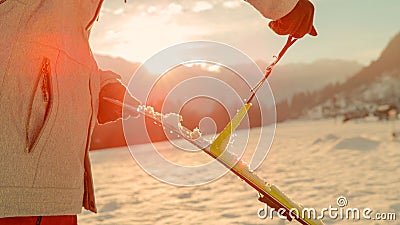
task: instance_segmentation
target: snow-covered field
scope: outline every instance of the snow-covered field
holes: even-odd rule
[[[393,221],[363,220],[359,221],[349,220],[323,220],[327,224],[400,224],[400,137],[396,140],[391,137],[392,127],[389,122],[351,122],[344,124],[330,120],[320,121],[295,121],[278,124],[277,130],[272,148],[263,164],[256,172],[269,182],[276,185],[294,200],[300,202],[307,207],[313,207],[319,210],[330,206],[338,207],[336,201],[339,196],[345,196],[348,201],[348,207],[363,209],[367,207],[373,209],[372,218],[375,212],[386,213],[396,213],[397,220]],[[262,220],[257,217],[257,210],[264,205],[257,201],[257,194],[253,189],[230,173],[215,181],[205,185],[194,187],[176,187],[158,181],[145,173],[132,158],[127,147],[91,152],[92,166],[94,175],[98,210],[97,215],[86,211],[79,215],[79,224],[219,224],[271,224],[280,225],[289,223],[278,218]],[[170,151],[168,156],[174,161],[190,163],[206,161],[210,157],[203,153],[191,153],[180,151]],[[164,143],[157,143],[158,147],[167,151],[171,145]],[[137,146],[137,151],[146,151],[150,145]],[[250,148],[255,145],[255,140],[250,140],[249,144]]]

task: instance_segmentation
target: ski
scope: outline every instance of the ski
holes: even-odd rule
[[[238,112],[213,142],[211,143],[200,136],[195,139],[192,137],[193,131],[180,125],[168,123],[167,121],[163,120],[163,115],[157,112],[151,107],[139,106],[138,108],[128,105],[124,105],[121,101],[109,98],[104,98],[104,100],[145,116],[162,125],[166,129],[175,133],[215,159],[225,166],[238,177],[244,181],[259,193],[259,200],[279,212],[290,221],[294,219],[304,225],[323,225],[324,223],[320,220],[312,218],[307,218],[304,211],[304,207],[298,203],[290,199],[286,194],[279,190],[277,186],[269,183],[257,175],[254,171],[250,170],[247,163],[238,156],[226,150],[226,148],[232,133],[239,125],[247,113],[251,106],[251,103],[244,104],[242,108]]]

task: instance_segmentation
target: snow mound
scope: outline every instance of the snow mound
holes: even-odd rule
[[[325,136],[326,137],[316,139],[312,144],[313,145],[315,145],[331,141],[335,141],[339,139],[340,138],[333,134],[329,134]]]
[[[353,137],[351,138],[343,139],[333,147],[334,150],[338,150],[345,149],[363,151],[370,151],[374,150],[378,148],[380,144],[380,142],[361,137]]]

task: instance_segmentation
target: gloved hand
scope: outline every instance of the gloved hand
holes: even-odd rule
[[[269,22],[269,26],[273,31],[279,35],[291,35],[296,38],[301,38],[308,34],[313,36],[317,36],[317,32],[314,26],[313,27],[314,8],[313,4],[307,0],[299,0],[297,4],[293,10],[285,16],[277,20]]]
[[[125,104],[130,105],[134,107],[138,107],[141,103],[140,101],[131,95],[127,89],[122,83],[118,82],[113,82],[115,83],[110,83],[105,85],[101,90],[99,96],[99,107],[98,120],[100,124],[106,123],[120,119],[124,114],[124,119],[130,118],[130,116],[134,117],[138,117],[139,113],[135,111],[129,110],[122,113],[122,107],[114,104],[111,102],[104,100],[104,97],[115,99]]]

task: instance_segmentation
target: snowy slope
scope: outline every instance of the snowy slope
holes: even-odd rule
[[[337,207],[336,200],[339,196],[345,196],[348,201],[348,207],[370,208],[377,212],[396,212],[398,221],[359,220],[325,220],[326,224],[349,225],[400,225],[400,209],[400,140],[392,140],[390,133],[392,124],[385,122],[379,122],[335,124],[333,120],[322,120],[315,122],[306,121],[286,122],[278,125],[274,143],[264,163],[256,172],[270,182],[276,185],[294,199],[309,207],[314,207],[318,210],[330,206]],[[138,225],[169,224],[227,224],[267,224],[276,225],[291,224],[276,218],[272,220],[260,220],[257,216],[257,210],[264,205],[257,201],[257,193],[230,173],[212,183],[195,187],[176,187],[159,182],[145,173],[131,157],[127,148],[91,152],[94,180],[99,212],[95,214],[86,211],[79,215],[79,223],[83,225],[126,224]],[[195,154],[176,150],[168,143],[157,143],[158,149],[171,161],[188,165],[194,165],[208,162],[209,156],[201,152]],[[139,145],[134,149],[145,154],[151,145]],[[249,149],[254,147],[255,141],[250,138]],[[397,126],[400,130],[400,122]]]

